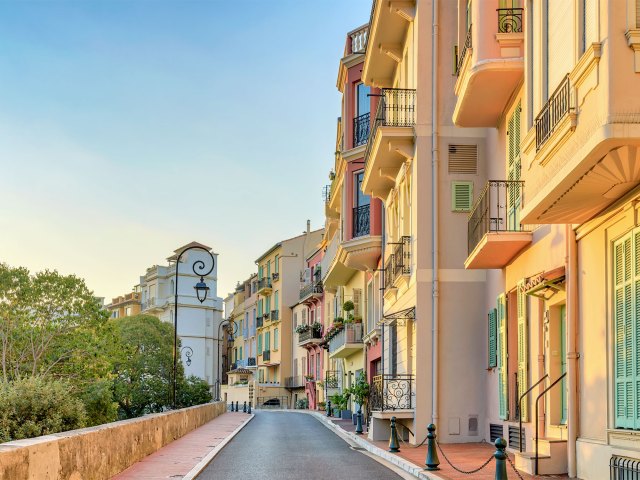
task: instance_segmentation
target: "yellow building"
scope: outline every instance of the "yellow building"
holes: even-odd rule
[[[113,298],[112,301],[106,308],[111,314],[111,318],[120,318],[127,317],[139,314],[141,311],[141,303],[140,286],[136,285],[131,293],[129,293]]]

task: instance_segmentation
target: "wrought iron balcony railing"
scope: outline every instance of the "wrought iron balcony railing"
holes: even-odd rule
[[[248,357],[247,360],[247,366],[256,366],[256,358],[254,357]]]
[[[472,48],[472,26],[470,25],[463,45],[457,55],[455,70],[456,75],[460,75],[460,73],[469,49]]]
[[[322,190],[322,196],[323,200],[327,205],[330,201],[331,197],[331,185],[325,185]]]
[[[272,310],[270,316],[270,317],[272,321],[276,321],[279,320],[279,310]]]
[[[259,328],[263,327],[264,322],[264,318],[261,316],[260,316],[256,318],[256,324],[257,328]]]
[[[523,31],[523,8],[497,8],[498,16],[498,33],[519,33]]]
[[[258,281],[258,290],[260,290],[264,288],[272,288],[272,282],[271,277],[264,277]]]
[[[370,113],[366,113],[353,118],[353,146],[354,148],[358,146],[363,145],[367,142],[369,136],[370,126]]]
[[[381,91],[378,105],[376,110],[375,117],[367,143],[367,147],[365,153],[365,162],[369,161],[371,150],[373,146],[375,136],[378,128],[386,126],[397,127],[414,127],[416,118],[416,89],[404,89],[386,88]]]
[[[303,376],[299,375],[298,376],[294,376],[286,377],[285,380],[285,388],[301,388],[305,386],[305,381]]]
[[[331,388],[336,389],[341,388],[342,384],[342,372],[336,371],[327,370],[325,373],[325,377],[324,379],[326,388]]]
[[[571,110],[570,97],[570,84],[569,75],[567,74],[560,84],[549,98],[547,102],[542,108],[535,120],[536,138],[536,151],[539,150],[552,134],[558,124],[562,119]]]
[[[364,236],[370,234],[370,206],[368,203],[367,205],[363,205],[353,208],[353,238]]]
[[[310,329],[304,332],[300,333],[299,332],[298,343],[302,343],[312,339],[321,339],[322,335],[320,331],[315,330],[312,328],[308,328]]]
[[[468,218],[468,255],[472,252],[486,234],[492,232],[516,232],[527,231],[525,227],[521,225],[519,220],[522,201],[524,182],[513,180],[492,180],[487,183],[476,201]]]
[[[270,350],[263,350],[262,355],[262,360],[265,361],[270,361]]]
[[[335,335],[329,342],[329,352],[333,353],[341,347],[347,344],[362,343],[363,333],[362,323],[352,323],[350,324],[345,324],[342,330]]]
[[[302,287],[300,290],[299,300],[303,300],[307,298],[313,294],[321,294],[323,291],[323,285],[321,280],[309,284]]]
[[[387,244],[393,248],[393,253],[390,254],[385,263],[384,269],[385,289],[394,286],[396,279],[403,275],[411,275],[411,236],[402,236],[399,241]]]
[[[373,381],[371,387],[369,400],[372,411],[383,411],[405,409],[414,409],[414,404],[413,400],[415,393],[413,390],[414,378],[414,374],[381,374],[373,377]]]

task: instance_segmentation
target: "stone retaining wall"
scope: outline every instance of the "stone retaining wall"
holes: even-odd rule
[[[68,480],[107,479],[169,443],[227,411],[224,402],[216,402],[203,405],[111,423],[99,426],[0,444],[0,479],[15,480]]]

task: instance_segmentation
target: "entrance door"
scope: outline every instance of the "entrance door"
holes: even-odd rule
[[[561,375],[566,373],[566,305],[562,305],[560,311],[560,349]],[[561,417],[560,424],[567,424],[567,403],[566,380],[566,376],[561,382]]]

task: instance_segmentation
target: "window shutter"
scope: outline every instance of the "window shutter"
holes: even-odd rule
[[[390,373],[394,376],[397,372],[397,326],[398,325],[394,324],[389,327],[389,342],[391,351],[390,354]]]
[[[452,199],[452,211],[459,212],[466,212],[470,211],[472,206],[473,186],[473,182],[454,181],[451,185]]]
[[[268,261],[267,264],[267,277],[271,277],[271,261]]]
[[[258,303],[258,317],[262,317],[263,315],[263,301],[261,298]]]
[[[273,309],[275,310],[279,310],[279,291],[276,291],[274,295],[274,302]]]
[[[271,350],[270,347],[271,344],[270,339],[270,331],[266,331],[268,332],[265,332],[264,345],[264,350],[267,351]]]
[[[498,340],[498,371],[499,405],[499,417],[504,420],[508,419],[508,386],[507,363],[507,339],[506,304],[506,298],[505,294],[500,294],[497,300],[497,318]]]
[[[305,307],[302,311],[302,324],[307,324],[307,311]]]
[[[258,337],[258,354],[262,354],[263,350],[263,335],[261,332]]]
[[[516,402],[524,393],[528,388],[528,335],[527,312],[527,300],[524,287],[524,279],[517,284],[517,301],[518,347],[518,389]],[[528,422],[528,399],[524,398],[520,406],[520,415],[523,422]]]
[[[274,331],[274,350],[276,350],[278,349],[279,331],[277,328]]]
[[[637,316],[640,305],[640,283],[637,278],[640,271],[638,263],[640,259],[640,231],[636,231],[634,235],[629,234],[614,244],[614,294],[615,364],[615,428],[637,428],[640,424],[637,413],[638,405],[638,390],[639,370],[637,350],[638,346]],[[634,272],[631,267],[636,267]]]
[[[354,317],[361,317],[361,306],[362,290],[360,289],[354,288],[353,291],[353,297],[354,309],[353,313]]]
[[[448,174],[477,174],[477,145],[462,145],[457,144],[448,146]]]
[[[266,299],[266,307],[265,314],[269,314],[271,310],[271,296],[267,296]]]
[[[497,309],[491,309],[488,315],[488,367],[493,368],[497,367]]]
[[[521,105],[519,102],[508,122],[508,128],[507,132],[508,140],[508,149],[507,153],[508,161],[508,180],[513,181],[519,181],[521,177],[521,153],[520,149],[521,109]],[[521,188],[519,184],[509,184],[507,188],[508,212],[508,229],[515,231],[520,230]]]

